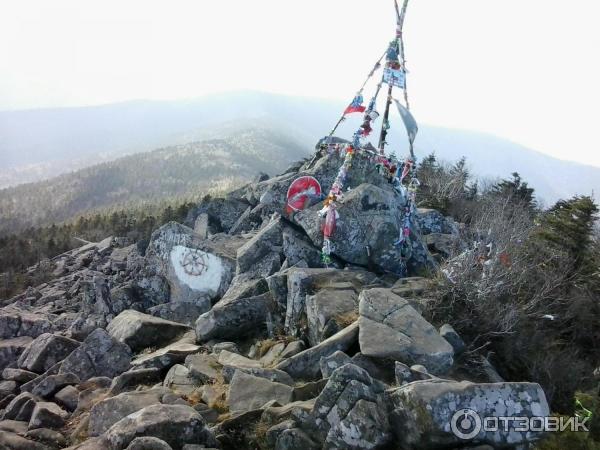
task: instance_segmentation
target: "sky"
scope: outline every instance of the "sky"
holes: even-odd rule
[[[210,93],[246,89],[349,101],[394,34],[393,0],[218,0],[101,0],[0,0],[0,110],[101,104],[136,99],[164,99],[191,98]],[[597,109],[600,102],[600,26],[600,1],[594,0],[410,0],[405,29],[409,92],[413,112],[419,123],[489,132],[559,158],[600,166],[600,135],[597,131]]]

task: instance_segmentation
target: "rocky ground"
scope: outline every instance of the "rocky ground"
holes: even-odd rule
[[[413,223],[410,257],[405,261],[392,244],[398,235],[405,199],[379,174],[367,156],[356,156],[347,184],[351,189],[340,203],[333,265],[324,268],[320,256],[322,238],[317,203],[292,217],[282,217],[288,185],[299,175],[315,175],[326,192],[334,179],[344,156],[333,153],[320,158],[314,166],[299,163],[277,178],[263,177],[224,198],[203,200],[184,224],[170,223],[155,231],[147,248],[113,237],[81,247],[44,263],[53,270],[53,280],[4,301],[0,310],[0,449],[242,449],[370,449],[491,448],[525,447],[540,437],[538,433],[480,432],[473,441],[460,440],[449,428],[454,411],[469,407],[484,415],[548,415],[545,395],[537,383],[505,383],[488,363],[486,371],[469,371],[465,361],[465,345],[449,323],[437,329],[422,316],[432,289],[432,280],[422,276],[436,273],[437,262],[457,243],[457,225],[434,210],[420,210]]]

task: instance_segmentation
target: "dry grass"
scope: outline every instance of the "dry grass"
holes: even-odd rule
[[[339,314],[334,316],[334,320],[343,328],[349,326],[358,320],[359,316],[358,308],[344,313]]]
[[[270,427],[270,425],[266,423],[261,420],[255,423],[254,433],[255,441],[258,446],[262,449],[268,448],[266,440],[266,434]]]

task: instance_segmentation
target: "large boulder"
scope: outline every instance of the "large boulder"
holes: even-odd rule
[[[19,358],[18,364],[20,368],[38,373],[43,373],[55,364],[61,361],[79,346],[79,342],[60,335],[45,333],[36,338]]]
[[[161,403],[163,396],[169,392],[166,388],[154,388],[149,390],[141,391],[126,392],[103,400],[98,402],[91,408],[89,419],[88,432],[90,436],[99,436],[120,420],[127,416],[148,406]]]
[[[292,268],[287,273],[287,302],[285,323],[285,327],[288,334],[297,335],[302,331],[302,325],[306,316],[306,296],[323,289],[353,289],[358,292],[363,286],[376,282],[377,277],[373,274],[369,272],[361,270],[347,270],[310,268]]]
[[[412,364],[423,364],[432,374],[445,374],[453,364],[453,347],[439,335],[438,331],[413,308],[408,301],[394,294],[389,289],[375,288],[362,291],[359,297],[359,342],[362,355],[380,358],[390,358]]]
[[[321,358],[330,356],[337,351],[346,352],[357,343],[359,331],[358,321],[356,322],[317,345],[294,355],[284,360],[275,367],[287,373],[295,379],[300,379],[311,380],[320,378],[321,372],[320,362]]]
[[[423,269],[435,267],[434,262],[426,247],[422,242],[416,225],[412,227],[409,240],[410,254],[406,263],[400,246],[395,246],[394,242],[401,234],[406,200],[391,187],[380,187],[365,183],[346,193],[338,203],[339,218],[332,239],[334,255],[349,263],[365,266],[373,265],[383,270],[404,275],[407,267],[413,273]],[[323,204],[318,204],[296,214],[295,219],[308,235],[315,246],[321,247],[323,243],[322,219],[318,213]]]
[[[159,344],[173,341],[173,340],[191,329],[183,324],[166,320],[139,312],[134,310],[126,310],[120,314],[108,325],[107,330],[110,335],[115,339],[126,344],[135,352],[151,347],[155,347]]]
[[[50,333],[54,331],[54,327],[51,318],[43,314],[31,312],[12,305],[0,309],[0,339],[8,339],[23,336],[29,336],[34,338],[44,333]]]
[[[230,411],[247,411],[261,408],[265,404],[273,400],[277,401],[281,406],[292,401],[293,388],[285,384],[274,382],[264,378],[251,375],[239,370],[237,370],[232,378],[229,389],[227,400],[229,405]]]
[[[224,239],[216,235],[204,240],[191,229],[175,222],[169,222],[153,233],[146,254],[146,271],[150,274],[159,275],[167,279],[170,287],[170,302],[202,302],[207,311],[211,303],[206,299],[220,297],[225,293],[235,272],[237,248],[245,243],[245,239],[239,238]]]
[[[8,367],[14,367],[19,357],[27,348],[33,340],[33,338],[25,336],[8,339],[0,339],[0,371]]]
[[[56,404],[52,402],[37,402],[34,408],[29,423],[29,429],[46,428],[62,428],[66,420],[69,416],[69,413],[62,409]]]
[[[222,300],[215,304],[210,311],[200,316],[196,322],[195,326],[197,341],[202,342],[217,338],[221,339],[238,338],[257,331],[266,327],[266,322],[269,312],[273,310],[273,301],[269,292],[255,297]]]
[[[128,446],[131,441],[137,437],[146,436],[156,437],[163,440],[175,450],[181,450],[185,444],[202,444],[206,447],[217,447],[217,442],[211,431],[207,428],[206,423],[200,414],[191,407],[182,405],[166,405],[161,404],[147,407],[122,419],[111,427],[106,433],[106,438],[109,444],[109,450],[119,450]]]
[[[237,265],[236,274],[251,272],[257,275],[267,276],[272,274],[268,267],[266,273],[263,270],[261,262],[268,259],[274,259],[276,270],[280,268],[276,266],[279,261],[282,248],[282,226],[280,218],[276,218],[271,221],[246,243],[237,250]]]
[[[149,353],[143,353],[137,356],[131,363],[132,368],[136,369],[149,368],[155,368],[163,370],[168,369],[176,364],[183,363],[188,355],[196,353],[200,351],[201,347],[195,344],[195,334],[192,331],[177,341],[167,345]]]
[[[120,342],[113,338],[103,329],[97,329],[88,335],[84,342],[63,361],[60,369],[60,373],[71,373],[79,377],[80,380],[84,381],[94,377],[104,376],[112,378],[120,374],[128,369],[131,361],[131,350],[127,345]]]
[[[341,330],[350,323],[354,322],[358,317],[358,296],[352,287],[348,287],[339,289],[324,289],[320,290],[313,295],[307,295],[305,300],[306,304],[306,313],[308,324],[308,337],[311,345],[316,345]]]
[[[403,448],[422,449],[450,448],[455,446],[487,444],[497,448],[513,448],[517,446],[526,446],[541,437],[542,433],[534,431],[518,431],[522,418],[541,417],[549,416],[550,412],[544,392],[537,383],[509,383],[475,384],[466,381],[460,382],[440,380],[415,381],[390,392],[394,410],[391,416],[394,432]],[[482,425],[484,417],[494,418],[505,417],[514,417],[517,421],[502,421],[496,431],[487,431]]]
[[[366,449],[375,449],[382,448],[391,442],[392,437],[387,412],[387,400],[384,384],[372,379],[366,371],[352,364],[347,364],[334,371],[323,390],[316,399],[313,409],[304,420],[300,423],[300,427],[317,442],[324,442],[323,448]]]

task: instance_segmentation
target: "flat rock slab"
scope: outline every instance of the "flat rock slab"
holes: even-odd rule
[[[35,406],[29,424],[29,429],[44,428],[58,429],[62,427],[69,416],[68,412],[65,411],[56,404],[52,402],[38,402]]]
[[[321,358],[329,356],[337,351],[347,351],[357,342],[359,333],[359,326],[357,321],[351,325],[345,328],[333,336],[327,339],[316,346],[303,351],[279,363],[276,368],[286,372],[295,379],[299,379],[312,380],[320,378],[321,372],[320,362]]]
[[[359,342],[362,355],[379,358],[389,358],[412,364],[423,364],[432,374],[445,374],[453,364],[453,350],[451,345],[439,335],[438,331],[428,322],[410,305],[408,301],[394,294],[388,289],[375,288],[362,291],[359,297]]]
[[[38,373],[43,373],[55,364],[61,361],[79,346],[79,342],[63,336],[45,333],[36,338],[23,353],[20,357],[18,362],[19,368]]]
[[[161,403],[162,397],[170,391],[164,388],[155,388],[145,391],[126,392],[103,400],[95,404],[92,408],[90,412],[88,431],[90,436],[98,436],[106,431],[113,425],[125,417],[148,406]]]
[[[217,447],[217,442],[212,432],[208,429],[204,420],[200,414],[189,406],[177,405],[154,405],[145,408],[120,420],[107,431],[106,438],[109,444],[109,450],[119,450],[127,447],[131,441],[137,437],[147,436],[159,438],[175,449],[180,449],[187,443],[200,444],[206,447]]]
[[[8,339],[4,339],[0,338],[0,370],[9,367],[13,367],[16,363],[19,357],[25,350],[33,340],[33,338],[28,336],[19,337]]]
[[[138,355],[131,363],[132,368],[140,369],[141,368],[155,368],[163,370],[168,369],[174,365],[183,363],[188,355],[198,353],[202,348],[192,342],[195,340],[195,336],[191,339],[183,338],[180,340],[151,352]]]
[[[267,316],[274,306],[272,296],[268,293],[253,297],[223,300],[214,305],[210,311],[200,316],[196,322],[195,330],[198,342],[204,342],[213,339],[221,339],[238,338],[255,332],[266,327]]]
[[[460,382],[441,380],[427,380],[413,382],[389,392],[394,409],[391,418],[395,433],[401,440],[404,448],[434,449],[442,447],[447,448],[464,445],[465,441],[457,437],[450,428],[454,414],[464,409],[473,411],[473,416],[465,419],[474,425],[477,419],[481,420],[485,417],[518,417],[549,416],[550,412],[544,392],[537,383],[506,383],[474,384],[466,381]],[[473,445],[487,444],[497,448],[512,448],[527,445],[541,438],[542,433],[533,431],[520,432],[511,427],[507,430],[501,425],[497,431],[487,433],[483,428],[468,442]],[[469,427],[464,433],[468,432],[473,428]]]
[[[258,409],[268,402],[274,400],[283,405],[292,401],[293,392],[293,388],[287,385],[270,381],[264,378],[253,376],[238,370],[234,374],[230,384],[227,400],[231,411],[248,411]]]
[[[131,351],[129,347],[113,338],[104,330],[99,328],[90,333],[83,343],[63,361],[60,369],[60,373],[72,373],[77,376],[83,381],[87,380],[93,377],[98,377],[102,376],[112,378],[127,370],[129,368],[131,360]]]
[[[188,326],[149,315],[133,310],[126,310],[113,319],[107,328],[108,333],[117,340],[126,344],[135,352],[151,347],[156,347],[157,345],[167,343],[172,341],[190,329]]]

